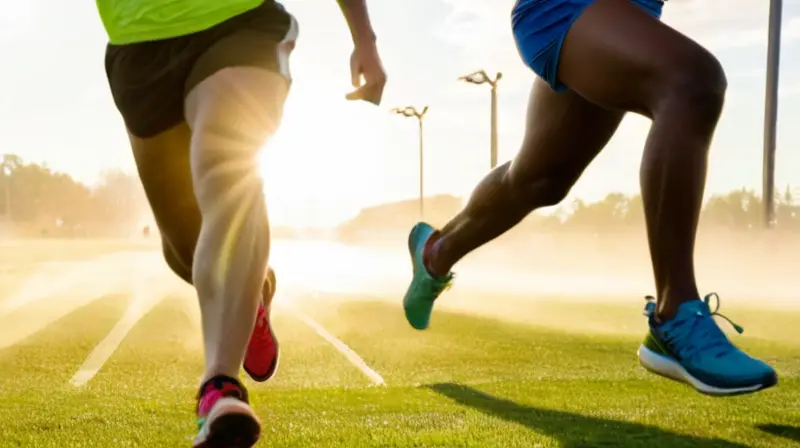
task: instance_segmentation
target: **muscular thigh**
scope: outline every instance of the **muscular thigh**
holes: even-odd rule
[[[724,90],[725,82],[723,70],[717,59],[700,45],[665,24],[639,6],[642,0],[635,3],[615,0],[595,0],[576,20],[566,36],[561,52],[558,70],[559,80],[591,101],[609,107],[635,112],[652,118],[664,100],[668,101],[676,94],[686,95],[693,91],[717,88]]]
[[[526,130],[521,149],[511,166],[511,176],[522,179],[554,179],[566,188],[570,187],[578,178],[587,166],[606,145],[615,132],[624,116],[624,112],[605,109],[592,103],[570,90],[559,92],[553,91],[547,83],[537,77],[531,91],[526,120]]]

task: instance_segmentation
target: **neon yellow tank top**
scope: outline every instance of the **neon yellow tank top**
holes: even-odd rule
[[[111,43],[118,45],[173,38],[205,30],[262,4],[265,0],[96,0],[99,13]]]

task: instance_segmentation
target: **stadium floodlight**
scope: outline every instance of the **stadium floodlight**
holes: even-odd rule
[[[420,119],[424,116],[428,109],[427,105],[419,112],[414,106],[409,106],[402,108],[396,108],[392,109],[392,112],[409,118],[414,117]]]
[[[487,84],[491,85],[491,99],[490,122],[490,166],[493,170],[496,167],[498,158],[498,134],[497,89],[498,85],[503,76],[501,72],[497,72],[493,80],[484,70],[480,70],[458,78],[461,81],[476,85]]]
[[[419,209],[420,219],[422,219],[424,215],[424,155],[423,124],[424,118],[430,108],[426,105],[420,110],[412,106],[408,106],[401,108],[393,108],[390,112],[409,118],[416,118],[418,122],[419,144]]]

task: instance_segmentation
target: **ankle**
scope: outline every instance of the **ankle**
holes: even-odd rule
[[[226,382],[232,382],[241,385],[238,369],[233,371],[227,371],[224,369],[215,368],[211,369],[207,369],[202,377],[201,384],[204,387],[212,383],[221,381]]]
[[[439,255],[442,247],[442,240],[440,232],[436,231],[427,241],[423,250],[423,264],[430,275],[436,278],[440,278],[445,276],[450,272],[450,267],[441,266]]]
[[[200,386],[198,395],[201,396],[208,390],[210,386],[216,389],[222,389],[225,384],[230,384],[240,389],[244,389],[244,387],[238,378],[225,375],[214,375],[203,380]]]
[[[698,300],[698,295],[684,295],[678,296],[668,295],[659,296],[656,311],[656,321],[662,323],[672,320],[677,315],[681,305],[687,302]]]

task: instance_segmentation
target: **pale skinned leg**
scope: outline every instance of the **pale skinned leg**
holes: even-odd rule
[[[201,309],[206,361],[204,380],[220,375],[237,378],[253,326],[266,275],[269,251],[269,229],[263,187],[258,168],[258,155],[265,143],[278,127],[289,85],[283,75],[257,68],[238,67],[223,69],[197,85],[188,95],[185,103],[186,120],[192,131],[190,157],[194,193],[203,219],[193,261],[192,279],[197,291]]]

